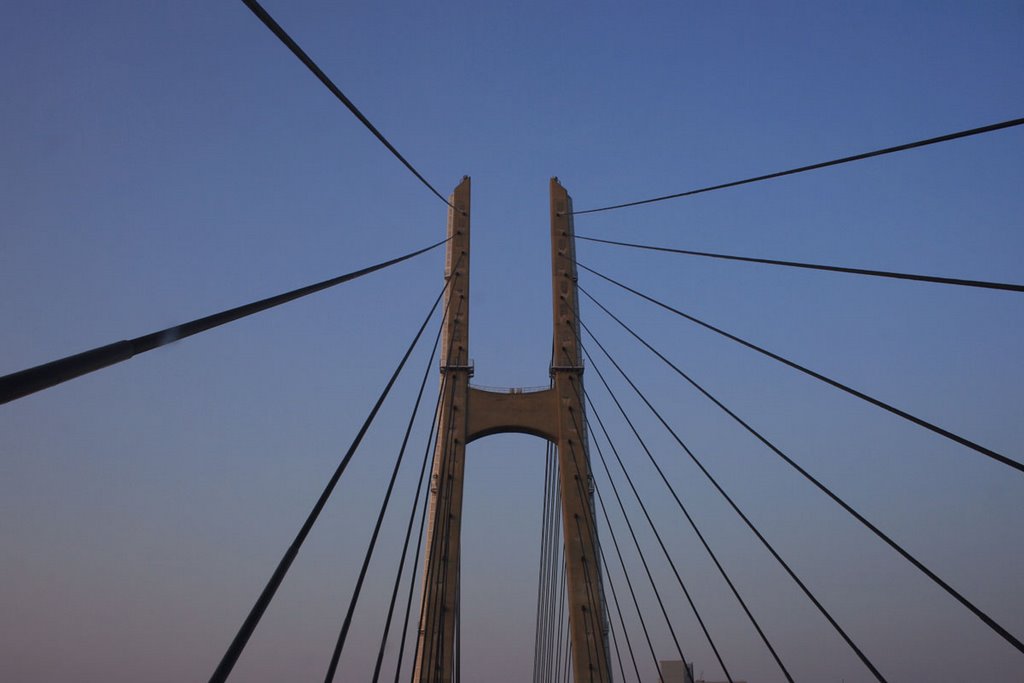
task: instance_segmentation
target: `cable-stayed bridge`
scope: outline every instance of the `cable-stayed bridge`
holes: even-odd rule
[[[445,278],[423,319],[409,322],[411,342],[395,367],[381,369],[383,387],[324,488],[287,548],[235,634],[225,634],[225,653],[210,680],[228,680],[331,496],[340,484],[399,378],[413,370],[407,363],[417,349],[434,344],[407,422],[387,427],[404,435],[379,506],[357,522],[373,529],[326,667],[325,680],[349,680],[341,664],[385,516],[396,507],[406,511],[405,533],[371,679],[460,681],[461,602],[460,527],[465,446],[474,439],[506,431],[526,432],[547,440],[533,668],[534,681],[656,680],[660,659],[690,661],[694,637],[715,659],[698,664],[725,680],[757,680],[758,672],[737,672],[729,667],[729,647],[701,615],[700,600],[687,586],[686,560],[673,554],[670,538],[684,528],[693,533],[723,582],[722,599],[733,603],[775,666],[772,676],[795,680],[787,664],[795,654],[777,646],[731,567],[716,554],[716,543],[664,467],[666,457],[685,459],[749,532],[749,539],[787,576],[826,628],[854,655],[871,680],[890,680],[855,633],[772,542],[773,534],[748,513],[704,453],[690,445],[670,406],[660,405],[622,359],[623,353],[592,326],[597,319],[622,331],[622,339],[657,362],[679,391],[694,392],[757,442],[799,481],[815,490],[934,589],[938,599],[949,600],[974,618],[981,633],[1024,655],[1021,636],[972,600],[973,587],[958,585],[913,552],[913,545],[843,496],[804,459],[771,438],[769,426],[756,424],[700,380],[677,350],[652,343],[646,324],[690,325],[791,371],[955,445],[981,466],[1004,468],[1009,478],[1024,472],[1019,455],[994,449],[982,438],[935,422],[856,383],[827,374],[806,361],[694,314],[675,298],[636,286],[628,272],[608,272],[576,257],[576,244],[585,241],[607,248],[820,272],[822,277],[857,277],[941,287],[969,288],[997,296],[1020,296],[1022,284],[721,253],[576,235],[573,217],[725,190],[944,143],[1019,127],[1020,118],[813,164],[661,196],[574,211],[562,185],[552,182],[551,205],[553,337],[549,388],[493,390],[472,386],[473,365],[468,346],[469,228],[471,215],[468,180],[446,198],[417,171],[255,1],[245,3],[450,211],[446,238],[335,278],[138,337],[121,340],[0,379],[0,399],[12,401],[293,300],[381,272],[430,252],[446,249]],[[393,486],[403,466],[419,471],[419,485],[412,500],[396,499]],[[426,444],[413,444],[409,438],[418,415],[435,426]],[[675,444],[671,454],[650,446],[650,421]],[[683,630],[672,616],[676,605],[684,605],[699,628]],[[641,465],[657,475],[657,488],[644,488],[635,477]],[[628,294],[629,307],[613,305],[602,291]],[[435,401],[431,381],[439,365],[442,377]],[[627,397],[643,410],[646,427],[625,401]],[[663,561],[672,571],[661,575],[650,566]]]

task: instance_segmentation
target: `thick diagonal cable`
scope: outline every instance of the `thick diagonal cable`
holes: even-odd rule
[[[1018,284],[925,275],[820,264],[714,253],[602,239],[577,235],[576,239],[597,243],[652,251],[716,259],[806,269],[930,283],[1019,292],[1024,292],[1024,285]]]
[[[1024,653],[1024,644],[988,615],[942,579],[899,544],[867,519],[824,484],[793,460],[774,444],[732,411],[704,388],[641,337],[632,329],[590,295],[583,291],[591,300],[642,344],[767,447],[868,529],[978,618],[991,629],[1019,651]],[[672,430],[648,402],[649,407],[668,429]],[[627,379],[636,391],[640,391]]]
[[[0,405],[129,359],[140,354],[185,338],[352,280],[423,254],[446,243],[447,239],[402,256],[311,285],[280,294],[138,337],[109,344],[0,377]]]
[[[348,450],[333,474],[295,538],[285,553],[221,660],[210,679],[211,683],[221,683],[227,679],[261,618],[287,573],[307,537],[385,400],[435,312],[447,287],[447,282],[435,300],[427,315],[352,442]]]
[[[583,327],[608,359],[661,422],[700,470],[776,560],[854,652],[880,683],[886,683],[886,680],[873,664],[808,588],[743,512],[689,448],[668,425],[665,421],[660,419],[660,415],[647,400],[645,395],[635,385],[609,353],[584,324]],[[584,346],[584,351],[593,366],[593,360]]]
[[[597,366],[592,366],[638,440],[649,459],[711,559],[751,623],[788,681],[792,683],[792,678],[776,651],[752,614],[703,534],[695,522],[637,430],[634,424],[624,410]],[[666,557],[675,572],[676,568],[656,529],[615,445],[610,436],[589,394],[584,393],[586,401],[595,417],[630,487],[644,512]],[[611,474],[598,444],[598,450],[607,475],[610,481]],[[598,442],[590,427],[596,445]],[[682,582],[677,573],[677,577],[682,587]]]
[[[384,519],[404,457],[430,372],[444,328],[440,325],[429,357],[403,437],[399,451],[382,501],[365,555],[357,577],[356,583],[334,648],[325,677],[325,683],[331,683],[334,679],[339,661],[344,648],[368,569],[375,550]],[[447,312],[446,305],[442,318]]]
[[[411,507],[401,556],[396,574],[391,597],[375,665],[372,682],[378,682],[389,633],[411,537],[412,530],[418,509],[435,434],[442,401],[447,383],[447,374],[442,379],[433,413],[433,417],[421,464],[415,496]],[[464,302],[461,298],[455,314],[459,316]],[[418,561],[420,547],[418,543],[413,569]],[[448,337],[449,347],[454,336],[454,328]],[[414,576],[410,581],[410,602],[414,580]],[[448,313],[447,304],[442,315],[442,321]],[[407,614],[402,623],[407,623],[409,605],[407,605]],[[459,276],[456,264],[454,279]],[[401,669],[401,652],[397,668]],[[401,649],[404,650],[404,632]],[[444,330],[442,325],[438,335]],[[434,358],[432,354],[430,364]]]
[[[585,210],[573,211],[572,215],[588,214],[641,205],[690,196],[782,177],[908,150],[1010,128],[1024,124],[1024,118],[1017,118],[980,127],[934,137],[854,155],[739,180],[709,186],[677,193]]]
[[[303,63],[330,92],[427,188],[442,201],[454,210],[454,206],[425,179],[385,137],[306,53],[256,0],[241,0],[265,26]]]
[[[729,683],[733,683],[731,676],[712,637],[683,580],[647,508],[610,437],[607,432],[592,402],[587,402],[598,421],[625,477],[658,544],[675,577],[711,648]],[[599,441],[597,440],[592,428],[588,425],[602,465],[624,518],[635,542],[637,540],[627,514]],[[646,444],[633,424],[623,410],[623,414],[634,434],[649,457],[653,459]],[[602,376],[602,382],[611,394],[610,389]],[[579,403],[583,404],[584,400],[583,396],[578,396]],[[621,410],[621,404],[613,398]],[[637,542],[638,554],[640,548]],[[681,658],[685,661],[680,652]]]
[[[1019,471],[1024,472],[1024,464],[977,443],[857,390],[775,353],[673,307],[578,262],[580,267],[595,275],[660,307],[757,352],[884,410]]]

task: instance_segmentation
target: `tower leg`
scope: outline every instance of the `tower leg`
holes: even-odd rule
[[[567,579],[567,592],[574,676],[576,683],[603,683],[611,680],[606,618],[598,555],[596,521],[594,513],[583,401],[583,368],[579,337],[578,307],[571,198],[554,177],[550,183],[554,351],[552,371],[558,402],[558,453]]]
[[[448,683],[453,680],[457,609],[459,600],[460,543],[470,369],[468,356],[470,181],[466,176],[449,198],[455,210],[449,209],[446,278],[450,282],[446,295],[446,313],[442,329],[441,389],[444,393],[438,414],[437,439],[431,476],[421,612],[413,679],[419,683]]]

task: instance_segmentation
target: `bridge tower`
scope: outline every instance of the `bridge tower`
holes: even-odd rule
[[[489,391],[469,386],[473,371],[468,354],[470,235],[470,179],[465,177],[450,197],[445,278],[449,281],[441,360],[441,390],[444,394],[436,425],[438,436],[431,478],[421,612],[414,678],[417,683],[450,683],[454,680],[458,611],[460,595],[460,538],[466,444],[495,433],[518,432],[543,437],[557,446],[567,584],[566,596],[569,618],[575,683],[604,683],[611,680],[605,609],[599,562],[583,404],[583,368],[579,338],[578,307],[571,198],[555,177],[550,182],[553,326],[552,387],[539,392]]]

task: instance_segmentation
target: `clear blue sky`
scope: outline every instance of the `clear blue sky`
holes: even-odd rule
[[[473,176],[472,351],[480,384],[510,386],[546,384],[550,336],[547,180],[558,175],[581,209],[697,187],[1021,116],[1024,111],[1024,6],[1020,2],[708,3],[348,3],[267,1],[266,7],[414,164],[445,194],[465,175]],[[0,374],[150,331],[334,275],[434,242],[443,235],[446,208],[391,158],[239,2],[54,2],[2,3],[6,37],[0,45]],[[0,678],[13,681],[205,681],[355,432],[442,283],[440,252],[167,348],[0,408]],[[1024,302],[1020,295],[702,261],[580,244],[579,259],[689,311],[1021,460]],[[1024,477],[580,275],[584,284],[740,413],[1018,636],[1024,636]],[[666,203],[577,218],[577,233],[690,248],[1024,283],[1024,130],[1011,130],[815,173]],[[582,314],[891,681],[1021,680],[1024,659],[674,377],[586,304]],[[509,435],[471,446],[466,503],[463,618],[466,680],[515,683],[530,676],[544,444]],[[317,680],[325,668],[380,498],[426,356],[421,348],[236,669],[239,681]],[[866,672],[627,390],[619,390],[797,680],[868,682]],[[757,683],[783,680],[595,382],[587,384],[637,476],[735,676]],[[414,476],[405,470],[342,667],[343,680],[368,680]],[[710,678],[721,674],[646,535],[686,652]],[[667,659],[673,648],[651,611],[656,648]],[[426,434],[423,419],[412,453],[418,460]]]

